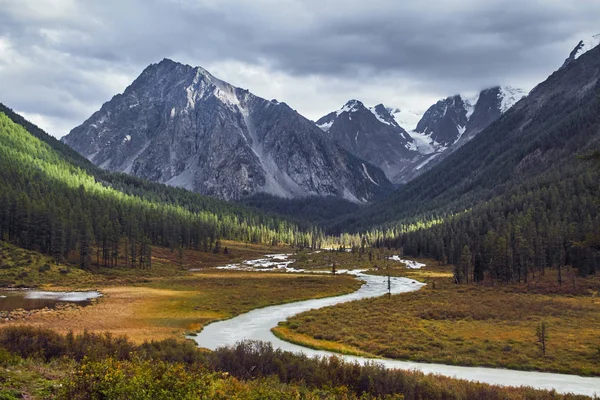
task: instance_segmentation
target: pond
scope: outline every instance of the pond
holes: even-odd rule
[[[102,296],[101,292],[93,291],[71,292],[56,292],[33,290],[28,289],[22,290],[18,290],[0,289],[0,311],[9,312],[18,309],[31,310],[47,308],[51,309],[55,308],[60,303],[75,303],[82,306],[91,304],[91,300]]]

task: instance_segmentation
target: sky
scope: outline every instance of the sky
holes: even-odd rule
[[[559,67],[580,39],[589,39],[600,32],[600,0],[418,0],[349,0],[343,1],[319,0],[0,0],[0,101],[26,117],[54,136],[61,137],[83,122],[116,94],[120,93],[150,64],[166,58],[206,69],[219,78],[268,99],[282,100],[308,118],[315,120],[340,107],[350,99],[358,99],[367,105],[382,104],[421,113],[438,100],[457,93],[471,95],[484,88],[499,85],[509,85],[529,90]]]

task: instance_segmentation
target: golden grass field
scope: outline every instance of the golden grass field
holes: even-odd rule
[[[38,274],[36,264],[50,262],[42,256],[26,251],[24,259],[34,258],[31,265],[18,267],[28,271],[27,277],[31,279],[44,275],[38,281],[44,289],[60,290],[79,289],[98,289],[105,295],[92,306],[38,313],[24,319],[0,323],[0,327],[25,323],[29,325],[50,328],[62,333],[73,331],[110,332],[116,335],[125,335],[134,341],[157,340],[173,337],[182,338],[185,333],[199,330],[206,324],[216,320],[230,318],[255,308],[312,298],[325,297],[349,293],[359,288],[361,283],[352,277],[344,276],[307,275],[278,273],[256,273],[218,270],[211,267],[253,258],[259,258],[268,253],[278,253],[289,249],[224,242],[223,246],[228,246],[229,255],[186,251],[182,267],[176,253],[167,249],[153,248],[153,267],[149,270],[104,270],[93,273],[73,268],[68,274]],[[204,268],[198,272],[187,272],[188,268]]]
[[[555,271],[548,271],[528,285],[494,286],[456,285],[452,283],[451,267],[439,267],[435,261],[427,260],[427,267],[420,270],[410,270],[397,266],[390,270],[390,274],[410,277],[429,284],[417,292],[357,301],[307,312],[291,318],[273,330],[279,337],[299,344],[351,354],[366,354],[383,357],[461,365],[472,365],[561,372],[588,375],[600,375],[600,299],[596,296],[600,281],[598,277],[581,278],[573,276],[573,271],[568,269],[562,273],[569,278],[560,287],[556,282]],[[543,320],[548,326],[547,355],[543,355],[537,343],[536,329]]]

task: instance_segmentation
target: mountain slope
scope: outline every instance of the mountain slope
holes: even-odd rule
[[[414,131],[429,137],[431,141],[446,147],[451,146],[465,138],[472,138],[509,109],[527,93],[515,88],[498,86],[483,90],[474,98],[466,98],[460,95],[456,95],[439,101],[427,110],[417,125]]]
[[[382,104],[368,108],[358,100],[351,100],[340,109],[328,114],[317,121],[316,125],[331,136],[334,141],[353,154],[370,162],[382,169],[390,181],[397,183],[406,183],[430,169],[475,136],[509,109],[526,94],[523,90],[498,86],[483,90],[474,99],[458,95],[443,99],[434,104],[420,117],[416,114],[386,107]],[[409,128],[408,133],[402,124]]]
[[[81,267],[87,268],[92,265],[92,246],[96,247],[100,266],[109,267],[123,266],[149,268],[151,245],[191,248],[198,250],[211,251],[219,239],[227,239],[265,243],[289,242],[304,245],[314,244],[318,233],[304,234],[295,224],[251,208],[228,203],[182,190],[144,181],[124,175],[104,172],[94,175],[97,168],[90,165],[90,173],[68,160],[68,149],[30,123],[24,123],[29,128],[39,130],[36,135],[49,140],[56,148],[32,135],[22,126],[12,121],[22,119],[11,111],[11,118],[0,112],[0,238],[21,247],[51,255],[58,261],[78,258]],[[61,151],[66,149],[67,157]]]
[[[137,197],[152,203],[161,203],[169,205],[180,206],[192,212],[209,212],[218,215],[230,214],[251,225],[266,223],[276,227],[279,223],[275,216],[267,214],[251,207],[247,207],[191,192],[180,188],[172,187],[138,178],[127,174],[107,171],[99,168],[71,148],[28,121],[11,109],[0,103],[0,112],[5,114],[12,122],[25,128],[27,132],[44,143],[52,149],[55,154],[68,164],[79,168],[103,185],[125,194]],[[308,229],[311,224],[304,224]]]
[[[227,199],[237,199],[262,192],[288,198],[312,195],[332,195],[359,202],[371,200],[374,195],[390,185],[381,171],[351,155],[337,146],[319,129],[284,103],[268,101],[218,79],[202,68],[194,68],[165,59],[159,63],[151,65],[121,94],[114,97],[80,126],[72,130],[63,140],[95,164],[112,171],[121,171],[143,178]]]
[[[503,193],[511,187],[543,172],[575,161],[574,155],[598,146],[600,123],[599,97],[600,59],[600,46],[584,54],[575,61],[553,73],[546,81],[540,84],[523,100],[519,102],[470,141],[460,148],[431,170],[409,183],[387,200],[337,224],[337,229],[354,229],[383,224],[394,225],[390,222],[418,215],[445,215],[449,213],[461,212],[480,202],[485,201]]]
[[[336,143],[356,156],[372,163],[382,169],[390,180],[404,167],[404,160],[414,158],[417,154],[414,150],[413,140],[404,129],[399,126],[394,118],[382,104],[369,108],[365,107],[363,103],[357,100],[350,100],[340,109],[328,114],[317,121],[316,125],[329,135]]]

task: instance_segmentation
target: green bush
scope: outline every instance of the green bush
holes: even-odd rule
[[[40,273],[44,273],[50,270],[51,268],[51,266],[47,263],[38,267],[38,270]]]
[[[130,361],[120,361],[110,358],[100,361],[91,361],[85,360],[76,371],[64,380],[57,395],[57,399],[123,399],[134,400],[151,399],[155,400],[168,399],[190,399],[209,398],[211,381],[211,375],[200,371],[189,371],[181,364],[175,364],[162,361],[145,361],[137,359]]]

